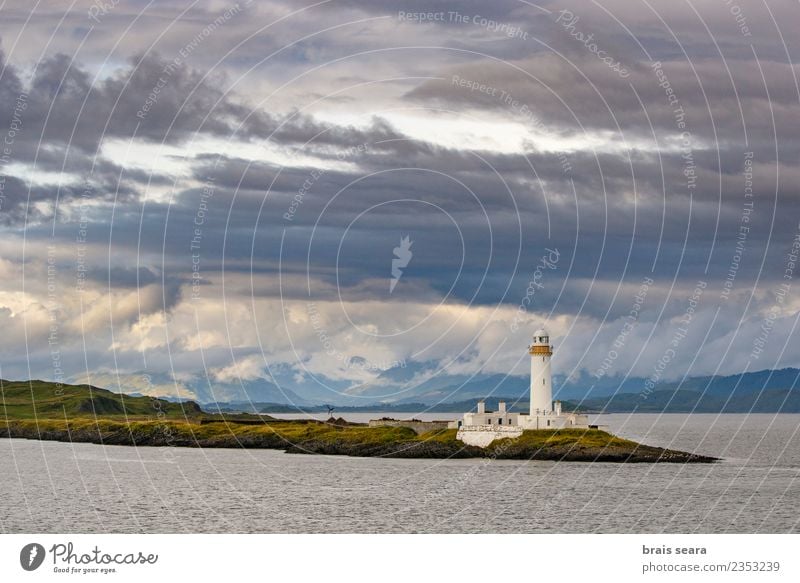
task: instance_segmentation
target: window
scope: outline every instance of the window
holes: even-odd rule
[[[492,424],[492,420],[491,419],[487,419],[487,424],[490,425]]]
[[[503,424],[503,419],[501,418],[499,419],[498,420],[498,424],[501,425]]]
[[[546,383],[546,381],[543,377],[542,382],[543,380],[543,385],[547,384]]]

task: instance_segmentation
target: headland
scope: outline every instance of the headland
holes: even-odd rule
[[[656,463],[711,463],[716,458],[640,444],[595,428],[567,428],[527,430],[517,437],[496,439],[484,447],[467,444],[457,438],[457,430],[444,428],[420,432],[408,426],[373,426],[348,422],[342,419],[316,420],[283,420],[265,415],[235,414],[209,414],[192,401],[177,403],[151,397],[126,395],[87,385],[62,385],[41,381],[0,381],[0,437],[151,447],[252,448],[277,449],[289,453],[401,458],[474,458],[592,462]]]

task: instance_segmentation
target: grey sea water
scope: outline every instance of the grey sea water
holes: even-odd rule
[[[141,448],[0,439],[0,531],[7,532],[519,532],[796,532],[800,523],[800,415],[605,415],[595,420],[609,425],[613,432],[646,443],[723,457],[725,461],[712,465],[569,463],[471,460],[404,460],[293,455],[271,450],[237,450],[173,448]]]

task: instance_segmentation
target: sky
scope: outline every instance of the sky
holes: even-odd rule
[[[201,398],[216,386],[268,381],[304,396],[344,393],[378,382],[392,369],[425,370],[419,375],[527,374],[530,335],[544,325],[555,343],[554,372],[573,379],[645,377],[655,380],[800,366],[798,334],[800,223],[800,84],[798,74],[800,7],[795,1],[658,0],[526,2],[333,0],[316,2],[114,1],[104,2],[3,2],[0,7],[0,377],[92,383],[120,390]]]

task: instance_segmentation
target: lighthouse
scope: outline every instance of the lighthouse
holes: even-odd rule
[[[548,333],[545,329],[539,329],[533,334],[532,341],[527,350],[531,358],[530,399],[529,415],[511,410],[503,400],[499,400],[497,411],[488,410],[484,401],[477,403],[476,410],[464,413],[462,418],[448,423],[449,428],[458,429],[457,438],[465,443],[484,448],[497,439],[520,437],[524,431],[566,429],[564,428],[597,428],[597,425],[589,425],[589,420],[587,415],[572,411],[562,412],[562,401],[553,401],[551,366],[551,359],[553,352]]]
[[[551,366],[552,348],[549,341],[549,333],[543,329],[539,329],[534,333],[532,343],[529,348],[531,359],[530,396],[530,416],[546,415],[553,412]]]

